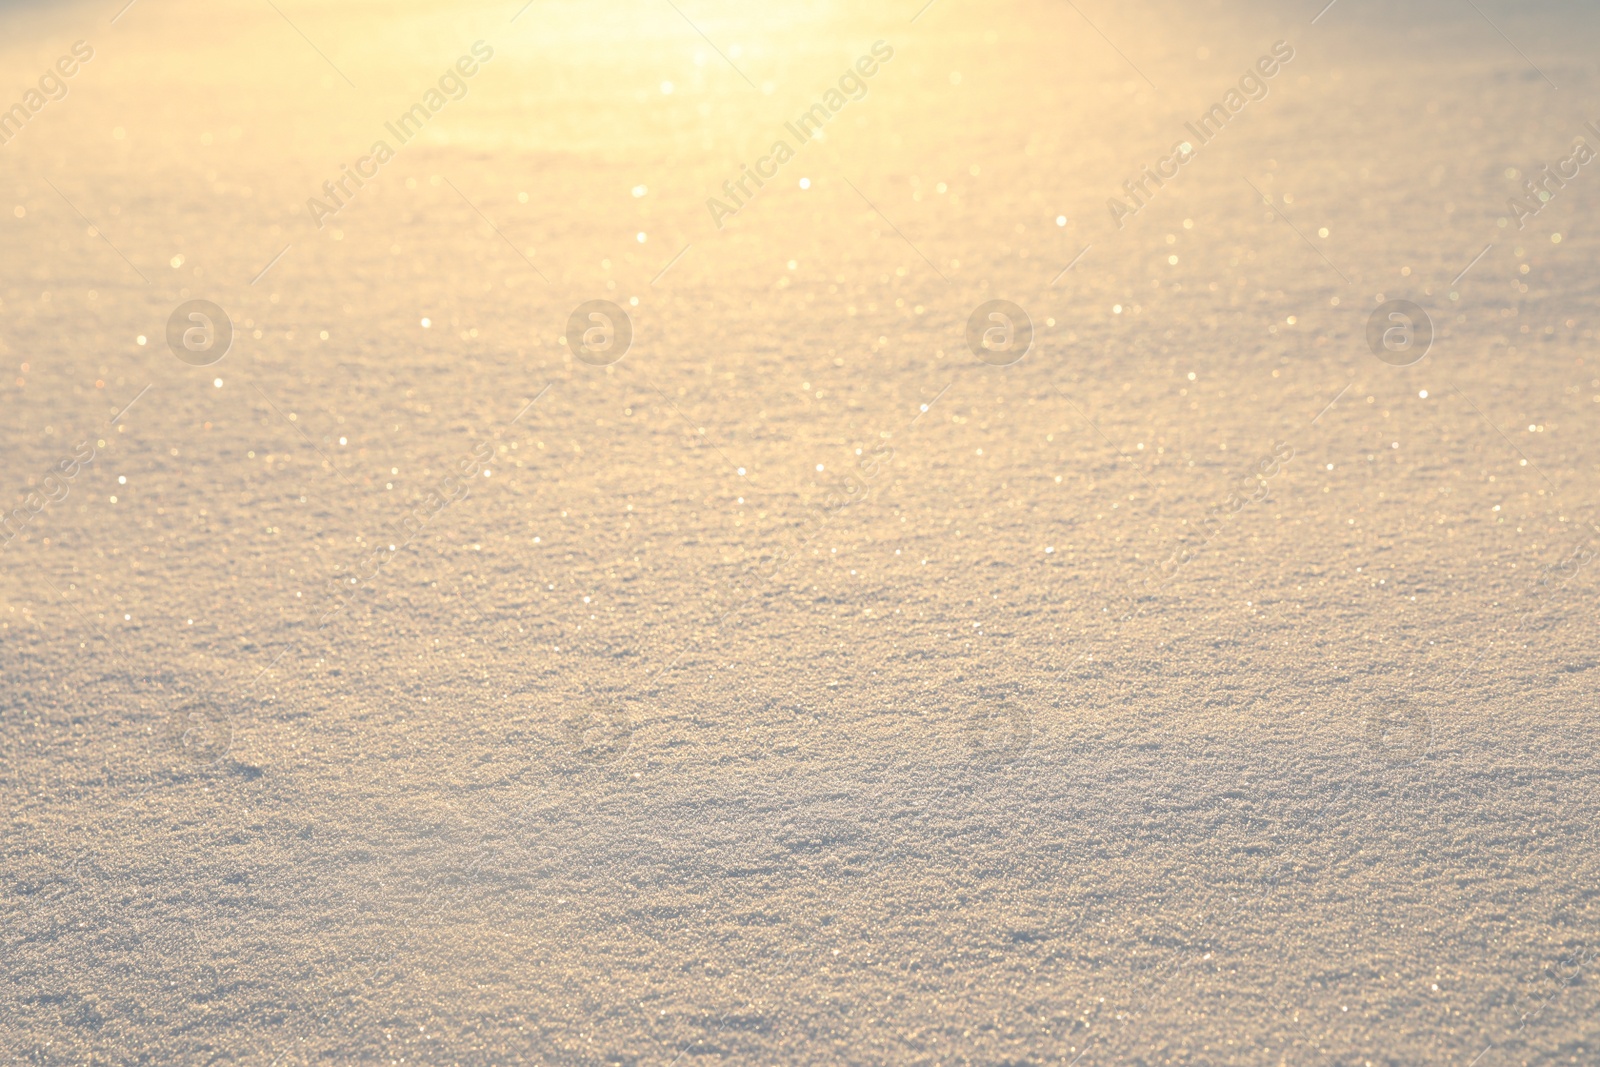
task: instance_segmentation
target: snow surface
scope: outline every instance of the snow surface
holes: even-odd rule
[[[1596,863],[1597,235],[1600,174],[1585,165],[1519,226],[1507,202],[1600,122],[1595,14],[1575,4],[1141,3],[728,4],[710,0],[440,4],[143,1],[0,7],[0,108],[11,105],[81,39],[95,52],[0,152],[0,469],[21,529],[0,551],[0,1053],[28,1063],[897,1064],[1600,1064]],[[1295,56],[1119,230],[1106,206],[1282,40]],[[718,229],[708,205],[881,40],[894,49],[852,101]],[[1390,299],[1425,307],[1436,335],[1421,361],[1373,355],[1367,320]],[[967,320],[991,299],[1025,309],[1034,341],[1021,360],[976,358]],[[234,329],[226,356],[168,348],[168,318],[192,299],[220,305]],[[494,52],[406,145],[385,130],[481,40]],[[584,353],[568,319],[595,299],[627,309],[632,344],[617,362]],[[383,138],[395,154],[318,230],[306,203]]]

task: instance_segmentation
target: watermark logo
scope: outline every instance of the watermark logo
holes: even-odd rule
[[[613,762],[625,754],[631,745],[634,725],[626,708],[618,704],[592,702],[575,708],[563,721],[564,734],[567,742],[579,759],[589,763],[602,765]]]
[[[7,514],[0,514],[0,548],[8,544],[25,530],[31,521],[50,505],[65,500],[69,494],[71,483],[85,466],[93,462],[96,456],[95,446],[86,440],[76,445],[73,455],[63,458],[44,476],[37,487],[28,492],[21,505]]]
[[[1390,300],[1376,308],[1368,320],[1366,335],[1368,347],[1378,359],[1392,366],[1401,367],[1410,366],[1420,361],[1431,347],[1434,335],[1433,323],[1426,310],[1413,302],[1405,300]]]
[[[1380,696],[1365,709],[1364,724],[1367,746],[1376,759],[1389,764],[1408,764],[1416,762],[1426,755],[1431,745],[1433,731],[1431,718],[1427,712],[1402,693],[1389,693]]]
[[[1568,156],[1553,167],[1542,163],[1540,175],[1525,177],[1521,183],[1528,199],[1508,198],[1507,205],[1511,215],[1517,219],[1517,227],[1520,231],[1572,181],[1579,175],[1581,168],[1594,161],[1597,155],[1580,137],[1575,142]],[[1591,122],[1586,124],[1591,133],[1600,138],[1600,128]],[[1513,169],[1508,176],[1517,174]]]
[[[977,307],[970,315],[966,330],[967,343],[975,356],[986,363],[996,366],[1008,366],[1019,362],[1031,349],[1034,333],[1031,319],[1021,307],[1006,300],[991,300]]]
[[[20,133],[21,129],[50,102],[65,99],[69,92],[69,87],[65,79],[71,79],[95,54],[93,47],[85,41],[80,40],[71,45],[70,54],[59,57],[52,70],[47,68],[38,80],[38,88],[26,90],[20,101],[0,111],[0,144],[7,143]]]
[[[1020,755],[1030,742],[1033,734],[1032,716],[1027,708],[1012,700],[1002,699],[994,702],[984,701],[967,713],[966,730],[968,746],[978,758],[988,760],[1008,760]]]
[[[208,366],[218,362],[230,351],[233,340],[233,326],[227,313],[218,305],[208,300],[198,299],[188,301],[175,308],[168,320],[166,331],[167,344],[175,356],[188,365],[199,367]]]
[[[480,39],[471,46],[471,55],[461,55],[452,68],[447,68],[437,82],[438,88],[428,88],[417,102],[391,122],[385,122],[385,128],[394,139],[396,146],[403,146],[420,135],[427,123],[450,102],[462,100],[470,91],[467,81],[480,71],[480,63],[488,63],[495,54],[492,47]],[[367,154],[355,160],[353,165],[340,164],[341,175],[323,183],[322,192],[326,199],[311,198],[307,200],[308,213],[319,230],[323,228],[327,218],[338,214],[352,201],[356,192],[378,176],[380,169],[395,157],[398,149],[382,139],[373,142]]]
[[[817,102],[793,121],[784,124],[787,134],[794,139],[794,145],[784,138],[774,139],[768,154],[757,159],[753,169],[747,164],[741,164],[741,175],[722,184],[722,192],[726,199],[708,198],[707,208],[717,229],[724,228],[726,218],[734,216],[750,203],[767,183],[774,180],[782,167],[796,156],[798,150],[814,139],[822,139],[824,125],[839,114],[849,102],[862,100],[868,93],[867,81],[894,57],[894,48],[880,39],[871,47],[871,55],[863,55],[839,77],[836,88],[829,88]],[[802,178],[801,188],[809,188],[809,181]]]
[[[627,312],[615,303],[605,300],[591,300],[579,305],[571,314],[567,323],[566,336],[567,342],[576,359],[593,366],[608,366],[621,360],[628,353],[633,337],[632,322]]]
[[[1268,81],[1277,75],[1296,55],[1288,41],[1280,40],[1273,44],[1270,54],[1259,56],[1253,68],[1247,68],[1238,81],[1236,88],[1231,88],[1195,122],[1184,122],[1188,138],[1173,144],[1168,155],[1159,160],[1154,167],[1144,166],[1136,176],[1122,183],[1127,201],[1119,197],[1108,198],[1107,205],[1112,222],[1120,231],[1126,224],[1126,218],[1136,215],[1154,199],[1154,193],[1179,176],[1181,168],[1194,159],[1200,147],[1215,139],[1231,121],[1251,103],[1265,99],[1269,93]]]
[[[208,704],[196,702],[184,706],[171,713],[164,725],[163,734],[168,746],[182,762],[195,767],[212,765],[222,760],[232,748],[233,728],[220,710]]]

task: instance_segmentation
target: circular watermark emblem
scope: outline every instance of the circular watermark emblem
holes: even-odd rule
[[[596,764],[606,764],[617,760],[627,752],[632,742],[633,724],[627,709],[619,704],[593,702],[576,707],[563,721],[562,725],[567,742],[577,756],[583,761]]]
[[[214,764],[226,757],[231,748],[233,737],[232,727],[220,709],[205,703],[195,702],[173,711],[164,724],[164,737],[168,746],[181,761],[192,766],[202,766]]]
[[[1596,954],[1595,949],[1580,945],[1577,949],[1552,965],[1548,969],[1558,981],[1567,984],[1574,982],[1582,975],[1585,963],[1594,958]]]
[[[93,858],[87,855],[80,855],[74,859],[72,870],[73,876],[80,887],[87,888],[91,881],[98,882],[104,882],[103,873]]]
[[[991,300],[978,306],[969,318],[966,330],[967,343],[975,356],[986,363],[996,366],[1007,366],[1019,362],[1031,349],[1034,333],[1031,317],[1019,306],[1006,300]]]
[[[1428,752],[1432,739],[1432,721],[1426,710],[1401,693],[1378,696],[1366,709],[1364,723],[1367,746],[1377,760],[1391,764],[1409,764],[1419,760]]]
[[[1003,760],[1017,756],[1028,746],[1033,734],[1032,716],[1027,708],[1011,700],[983,700],[967,714],[966,728],[968,745],[979,758]]]
[[[1434,337],[1433,323],[1427,311],[1414,302],[1396,299],[1385,302],[1374,310],[1367,323],[1366,337],[1369,348],[1378,359],[1392,366],[1403,367],[1415,364],[1427,354]]]
[[[615,364],[627,354],[633,338],[631,319],[625,310],[615,303],[605,300],[592,300],[580,304],[570,315],[566,330],[567,343],[576,358],[594,367]]]
[[[166,338],[169,347],[177,358],[189,365],[200,367],[215,364],[223,358],[231,348],[233,337],[233,326],[227,313],[218,305],[208,300],[196,299],[180,304],[170,315],[166,329]]]

